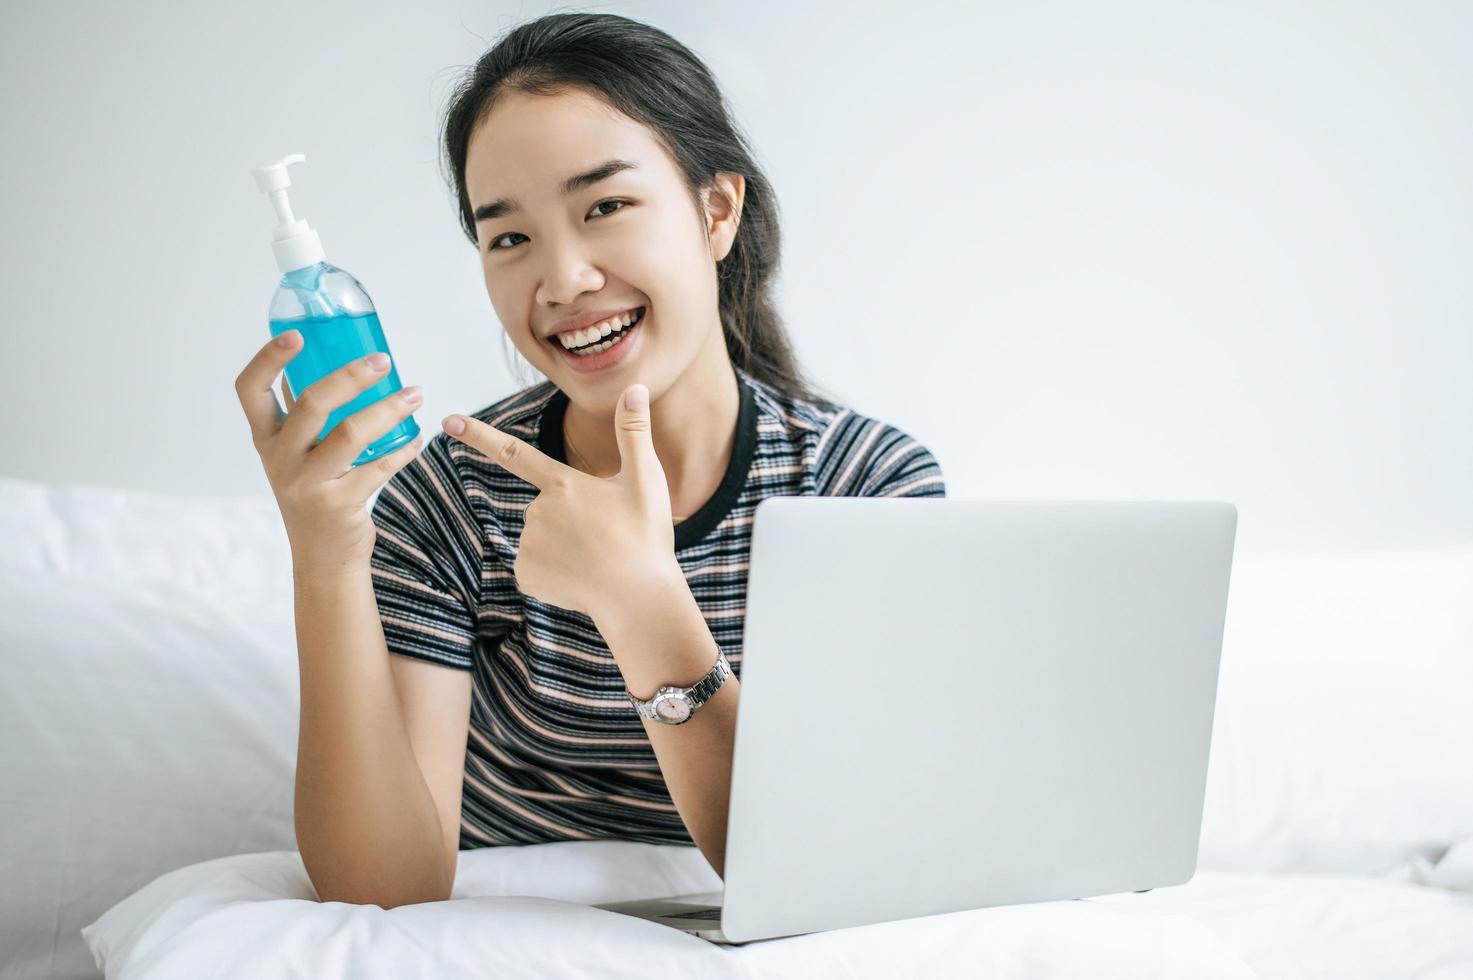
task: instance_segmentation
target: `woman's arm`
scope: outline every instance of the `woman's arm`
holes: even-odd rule
[[[672,798],[692,838],[717,874],[723,876],[733,749],[740,685],[735,674],[729,675],[715,695],[682,725],[669,725],[648,719],[642,719]],[[684,577],[661,588],[640,592],[639,599],[596,621],[624,677],[626,686],[637,698],[651,698],[659,687],[667,685],[690,686],[705,676],[714,665],[719,648]]]
[[[452,887],[440,815],[414,753],[395,685],[368,567],[317,569],[295,564],[295,609],[301,683],[300,731],[296,774],[295,825],[299,851],[320,899],[390,907],[448,899]]]

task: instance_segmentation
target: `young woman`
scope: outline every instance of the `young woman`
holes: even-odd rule
[[[930,452],[907,433],[816,395],[802,378],[769,293],[779,254],[778,207],[705,64],[664,32],[616,15],[571,13],[547,16],[510,31],[470,69],[444,116],[444,148],[466,235],[479,251],[492,308],[519,353],[548,379],[445,423],[445,432],[353,471],[356,454],[414,409],[405,397],[388,398],[350,417],[314,446],[327,414],[378,380],[384,368],[356,362],[312,385],[283,415],[270,385],[297,348],[266,345],[237,383],[292,542],[303,699],[295,813],[300,852],[321,898],[394,905],[449,897],[459,848],[599,838],[693,845],[722,873],[733,733],[740,688],[747,560],[755,505],[769,495],[945,496],[942,471]],[[653,700],[660,689],[699,686],[695,697]],[[382,486],[370,515],[363,504]]]

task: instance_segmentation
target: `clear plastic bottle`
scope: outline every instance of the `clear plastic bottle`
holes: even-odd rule
[[[349,402],[332,411],[317,439],[324,439],[342,419],[400,390],[402,385],[375,308],[366,290],[351,274],[325,261],[320,239],[306,221],[294,218],[285,189],[291,185],[286,165],[306,160],[304,154],[293,154],[252,171],[260,190],[269,195],[278,217],[272,248],[283,276],[271,298],[268,317],[272,337],[294,329],[302,334],[304,346],[284,368],[293,398],[317,380],[348,363],[378,351],[392,358],[388,375]],[[353,467],[376,460],[412,441],[422,431],[411,414],[369,446],[353,462]]]

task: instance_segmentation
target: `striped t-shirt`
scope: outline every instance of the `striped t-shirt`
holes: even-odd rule
[[[472,691],[459,848],[605,838],[695,846],[666,786],[642,720],[627,699],[622,674],[591,618],[520,593],[513,575],[524,511],[540,491],[473,448],[441,432],[384,484],[371,511],[378,533],[372,560],[372,582],[389,652],[472,672]],[[902,430],[850,410],[792,398],[737,368],[740,403],[734,448],[724,477],[713,497],[674,528],[676,557],[717,643],[740,681],[749,548],[755,507],[769,496],[945,497],[943,473],[929,450]],[[561,424],[568,396],[546,380],[473,413],[473,417],[534,445],[550,457],[565,463]]]

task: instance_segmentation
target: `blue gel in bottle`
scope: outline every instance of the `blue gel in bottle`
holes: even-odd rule
[[[399,391],[402,385],[374,305],[365,289],[351,274],[325,261],[318,234],[303,220],[293,218],[285,190],[290,184],[286,165],[305,160],[304,154],[292,154],[275,163],[252,170],[259,188],[270,196],[279,216],[272,247],[283,275],[271,300],[268,318],[272,337],[295,329],[302,334],[303,346],[283,369],[294,399],[312,383],[349,363],[380,351],[391,357],[390,370],[379,381],[330,413],[317,439],[324,439],[343,419]],[[422,430],[410,414],[364,449],[352,463],[354,467],[377,460],[411,442]]]

